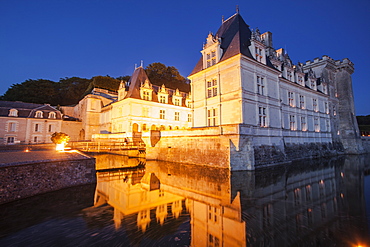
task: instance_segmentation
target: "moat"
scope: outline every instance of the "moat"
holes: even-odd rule
[[[149,161],[123,156],[102,154],[97,156],[97,184],[69,188],[0,205],[0,246],[215,246],[370,246],[370,155],[346,156],[324,159],[298,161],[291,164],[252,171],[231,172],[226,169],[222,169],[176,163]]]

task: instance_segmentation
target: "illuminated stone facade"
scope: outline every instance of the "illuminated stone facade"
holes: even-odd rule
[[[182,92],[175,88],[167,88],[163,85],[160,87],[152,84],[147,76],[143,67],[137,67],[128,83],[122,82],[117,92],[112,92],[102,89],[94,89],[92,93],[87,95],[72,109],[66,109],[72,116],[82,120],[81,136],[80,140],[117,139],[122,140],[128,138],[129,141],[138,133],[148,134],[149,130],[171,130],[186,129],[192,126],[191,100],[189,92]]]
[[[240,15],[238,12],[223,22],[216,34],[210,33],[207,37],[198,62],[189,76],[191,83],[191,92],[181,92],[177,89],[173,89],[152,85],[142,67],[136,68],[128,84],[122,82],[117,94],[108,100],[103,101],[104,95],[88,95],[79,105],[86,127],[84,131],[86,140],[115,139],[133,139],[135,143],[143,141],[146,145],[147,159],[177,161],[221,167],[227,167],[233,170],[252,170],[259,166],[264,166],[297,159],[350,153],[356,154],[364,152],[355,116],[351,75],[354,70],[353,63],[347,59],[336,61],[327,56],[294,65],[285,50],[273,48],[272,33],[268,32],[261,34],[259,30],[251,30]],[[97,105],[89,108],[89,104]]]
[[[351,75],[353,71],[353,64],[347,59],[340,61],[335,61],[328,56],[301,64],[294,65],[286,52],[282,49],[274,50],[272,43],[272,34],[268,32],[261,34],[258,29],[251,30],[238,13],[223,22],[216,34],[210,33],[201,52],[202,56],[189,77],[192,87],[194,106],[194,127],[213,126],[219,126],[233,124],[239,124],[251,129],[254,146],[312,143],[328,143],[339,142],[344,145],[344,149],[350,152],[357,152],[362,150],[358,142],[359,133],[354,113]],[[345,87],[348,94],[344,95],[339,93]],[[352,137],[351,141],[344,140]]]

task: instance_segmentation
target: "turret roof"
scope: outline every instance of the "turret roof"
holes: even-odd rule
[[[221,38],[221,48],[223,51],[222,58],[221,56],[220,61],[223,61],[233,56],[238,54],[242,54],[248,57],[253,58],[249,50],[251,35],[252,35],[251,31],[239,13],[236,13],[231,17],[224,21],[218,30],[215,35],[216,37]],[[192,74],[199,72],[203,69],[203,60],[201,57],[197,64],[191,73]]]
[[[134,72],[129,81],[129,88],[125,98],[132,98],[141,99],[140,94],[140,88],[142,84],[143,83],[147,80],[149,80],[149,79],[143,67],[141,66],[137,68],[136,68]]]

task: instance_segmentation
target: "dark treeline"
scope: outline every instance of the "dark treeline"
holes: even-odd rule
[[[99,87],[111,90],[115,90],[119,87],[120,80],[106,76],[97,76],[90,79],[76,77],[66,78],[62,78],[57,82],[49,80],[41,79],[34,80],[30,79],[22,83],[13,84],[0,99],[8,101],[20,101],[30,103],[37,103],[42,104],[47,103],[55,106],[60,105],[71,105],[75,104],[95,87]]]
[[[34,80],[30,79],[23,82],[14,84],[6,91],[4,95],[0,96],[0,100],[13,101],[20,101],[29,103],[50,104],[55,106],[60,105],[73,105],[77,103],[94,88],[101,88],[113,91],[117,91],[121,81],[129,81],[130,76],[124,76],[116,78],[108,76],[96,76],[90,79],[82,78],[78,77],[62,78],[57,82],[44,79],[38,79]],[[177,88],[181,91],[190,92],[190,85],[187,83],[185,78],[181,76],[176,68],[159,63],[154,63],[148,65],[145,69],[151,82],[155,85],[160,86],[164,84],[166,87]]]

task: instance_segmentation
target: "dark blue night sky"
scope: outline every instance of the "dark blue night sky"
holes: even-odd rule
[[[61,78],[75,76],[89,78],[98,75],[109,75],[115,77],[132,74],[135,64],[140,65],[140,60],[144,60],[144,66],[154,62],[158,62],[177,67],[182,75],[187,76],[198,61],[203,42],[210,31],[216,32],[221,23],[222,17],[228,18],[235,13],[236,5],[239,5],[240,13],[250,28],[259,28],[261,32],[272,31],[275,49],[285,47],[294,63],[302,62],[326,55],[338,60],[349,58],[355,65],[353,80],[356,110],[357,115],[370,115],[370,80],[368,75],[370,62],[370,0],[347,1],[343,0],[327,0],[295,1],[291,0],[271,1],[223,1],[219,0],[209,1],[170,1],[76,0],[0,0],[0,94],[4,94],[8,87],[15,83],[20,83],[28,79],[48,79],[57,81]]]

